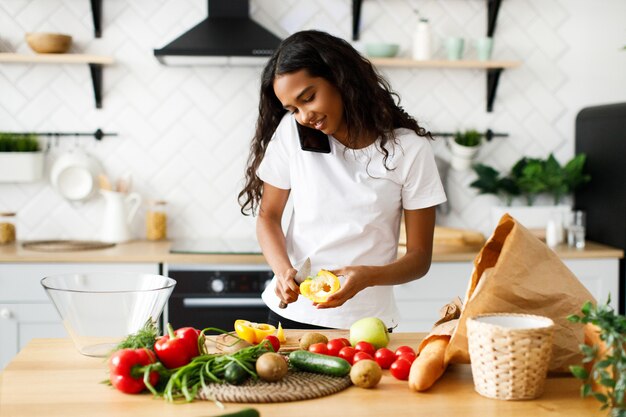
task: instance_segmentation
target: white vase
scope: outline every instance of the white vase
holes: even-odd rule
[[[40,181],[43,177],[44,157],[44,152],[0,152],[0,182],[9,183],[21,183]]]
[[[466,146],[460,145],[453,139],[455,138],[450,138],[448,142],[448,146],[451,153],[451,165],[453,169],[458,170],[466,170],[470,168],[480,148],[480,145],[469,147],[471,146]]]

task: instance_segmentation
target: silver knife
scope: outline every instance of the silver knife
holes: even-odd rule
[[[300,269],[296,272],[295,281],[299,286],[308,276],[309,278],[311,271],[311,263],[310,258],[307,257]],[[287,307],[287,303],[281,300],[279,304],[279,308],[283,309]]]

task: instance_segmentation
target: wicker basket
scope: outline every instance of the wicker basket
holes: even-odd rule
[[[552,350],[554,322],[546,317],[523,314],[486,314],[467,319],[468,341],[475,390],[480,394],[489,398],[508,400],[520,400],[536,398],[542,394]]]

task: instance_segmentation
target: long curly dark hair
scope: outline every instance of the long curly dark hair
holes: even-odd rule
[[[337,88],[343,99],[343,112],[348,131],[348,148],[357,143],[357,138],[367,135],[379,138],[379,149],[384,155],[383,164],[389,169],[386,163],[390,152],[384,145],[389,141],[395,141],[394,128],[407,128],[414,131],[417,135],[432,138],[431,133],[419,126],[416,120],[406,113],[399,105],[399,96],[393,91],[386,80],[376,72],[370,61],[359,54],[349,43],[342,39],[320,31],[309,30],[296,33],[283,40],[265,67],[262,74],[258,118],[245,173],[245,186],[238,196],[243,215],[255,214],[261,199],[263,182],[257,177],[256,173],[275,130],[286,112],[276,95],[273,86],[276,76],[296,72],[303,69],[312,77],[322,77]]]

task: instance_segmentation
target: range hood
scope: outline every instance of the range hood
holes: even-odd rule
[[[263,65],[279,45],[281,39],[254,21],[249,16],[249,0],[208,0],[208,17],[161,49],[155,49],[154,54],[163,65]]]

